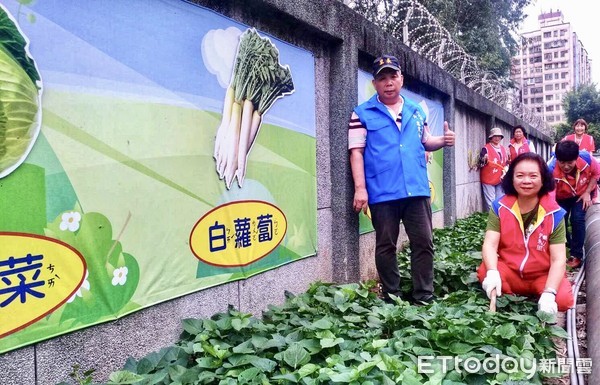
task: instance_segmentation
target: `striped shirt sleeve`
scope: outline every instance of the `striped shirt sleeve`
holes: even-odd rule
[[[367,131],[361,122],[357,114],[353,112],[349,122],[348,131],[348,149],[350,150],[354,148],[364,148],[366,145],[366,137]]]

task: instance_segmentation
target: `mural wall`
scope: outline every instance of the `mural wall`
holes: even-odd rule
[[[86,2],[43,0],[26,7],[14,0],[6,0],[0,12],[0,277],[0,353],[81,328],[111,320],[152,305],[205,288],[245,278],[316,253],[316,171],[314,61],[312,54],[252,28],[181,0],[151,0]]]

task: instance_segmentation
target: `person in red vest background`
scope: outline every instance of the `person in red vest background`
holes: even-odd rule
[[[554,189],[555,183],[551,172],[541,156],[530,152],[517,156],[510,165],[502,184],[506,195],[495,201],[489,215],[482,251],[483,262],[478,269],[477,275],[487,296],[491,298],[493,290],[499,296],[504,293],[538,297],[538,310],[553,314],[559,311],[564,311],[573,306],[574,302],[571,285],[566,276],[566,237],[565,212],[548,193]]]
[[[556,201],[566,212],[565,221],[571,223],[571,232],[567,231],[567,241],[569,245],[570,255],[567,265],[574,268],[580,267],[583,257],[583,248],[585,237],[585,212],[592,204],[596,193],[597,181],[600,176],[600,166],[589,152],[580,150],[576,142],[567,140],[557,143],[555,151],[555,158],[548,164],[556,182]]]
[[[565,141],[568,140],[573,141],[578,144],[580,150],[584,150],[593,153],[595,150],[595,144],[594,139],[591,135],[587,134],[587,130],[588,126],[587,122],[583,119],[579,119],[574,122],[573,127],[574,132],[566,136],[561,140]]]
[[[501,183],[503,177],[505,173],[508,162],[508,154],[506,149],[500,143],[504,137],[500,128],[495,127],[490,130],[488,138],[488,142],[482,149],[480,153],[480,177],[484,199],[484,211],[489,211],[493,201],[504,194]]]
[[[523,153],[530,152],[536,152],[533,144],[528,141],[524,127],[520,125],[518,125],[513,128],[512,133],[512,137],[508,146],[509,162],[514,159],[519,155]]]

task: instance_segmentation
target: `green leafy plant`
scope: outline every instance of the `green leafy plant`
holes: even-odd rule
[[[522,297],[504,295],[498,298],[497,313],[488,312],[488,299],[474,284],[455,277],[442,277],[439,282],[447,288],[440,300],[427,306],[414,306],[398,297],[392,305],[379,299],[373,289],[375,282],[336,285],[319,282],[312,284],[306,292],[298,295],[287,293],[285,302],[279,306],[270,305],[260,320],[230,307],[227,311],[206,319],[183,319],[183,332],[178,343],[138,360],[130,358],[122,371],[111,374],[109,384],[340,384],[443,384],[447,385],[488,384],[541,384],[545,373],[528,373],[520,369],[505,373],[470,373],[451,365],[445,371],[439,361],[433,361],[431,373],[419,370],[419,357],[456,357],[464,361],[470,358],[482,360],[494,357],[522,359],[529,363],[537,359],[555,357],[554,338],[566,338],[566,332],[541,313],[536,313],[536,304]],[[484,220],[482,215],[459,222],[453,230],[436,232],[436,240],[453,249],[442,256],[447,274],[464,275],[465,271],[474,270],[480,261],[468,249],[481,247]],[[463,239],[457,240],[458,232]]]
[[[82,369],[79,364],[75,364],[72,366],[72,370],[69,374],[69,377],[73,379],[78,385],[91,385],[93,380],[92,376],[96,369],[92,369],[84,370]],[[69,385],[69,383],[63,382],[57,385]]]
[[[386,304],[379,300],[367,285],[354,284],[338,286],[315,282],[307,292],[296,296],[289,295],[283,306],[270,306],[261,321],[232,308],[209,319],[187,319],[183,321],[184,332],[176,345],[151,354],[138,361],[129,359],[124,371],[142,377],[145,384],[250,384],[329,383],[370,384],[403,383],[423,384],[435,377],[451,379],[458,384],[482,383],[486,381],[525,380],[528,375],[523,372],[490,374],[444,373],[437,372],[429,376],[418,372],[417,357],[425,355],[486,358],[496,354],[506,357],[524,357],[530,359],[553,356],[552,337],[566,337],[563,329],[541,323],[534,313],[535,304],[520,297],[502,296],[499,302],[500,313],[491,313],[486,310],[487,299],[478,292],[457,292],[450,294],[442,301],[427,307],[415,307],[399,299],[395,305]],[[108,384],[126,384],[128,380],[119,381],[115,375]],[[531,380],[539,384],[541,380],[538,375]]]

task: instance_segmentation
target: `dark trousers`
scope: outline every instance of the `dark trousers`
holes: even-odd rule
[[[583,201],[577,202],[578,196],[563,200],[557,200],[557,203],[566,211],[565,220],[565,224],[567,227],[567,241],[569,245],[570,255],[577,258],[582,259],[583,257],[583,249],[585,238],[585,212],[583,209]],[[569,219],[571,226],[571,231],[568,230]]]
[[[433,253],[432,214],[429,197],[417,197],[391,201],[369,205],[373,224],[376,234],[376,243],[375,256],[376,266],[385,295],[391,294],[400,295],[400,278],[397,257],[397,243],[399,232],[400,221],[402,221],[410,243],[411,253],[411,272],[413,287],[412,297],[417,300],[426,298],[433,293]]]

